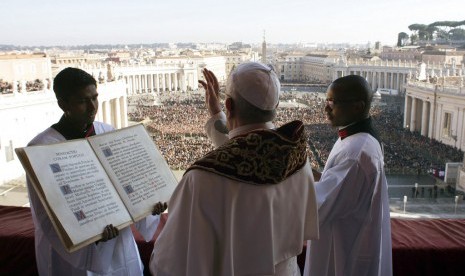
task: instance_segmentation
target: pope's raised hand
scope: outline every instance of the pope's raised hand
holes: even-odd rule
[[[199,83],[204,87],[205,91],[206,104],[210,114],[212,116],[220,112],[221,110],[221,106],[219,100],[219,86],[218,81],[214,73],[209,70],[205,68],[202,72],[204,76],[205,80],[206,81],[200,80],[199,79]]]

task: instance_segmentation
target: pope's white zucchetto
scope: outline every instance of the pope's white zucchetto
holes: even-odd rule
[[[239,65],[231,74],[229,77],[226,90],[226,94],[234,99],[238,95],[251,104],[262,110],[274,110],[277,106],[279,102],[280,84],[278,77],[271,67],[257,62],[248,62]]]

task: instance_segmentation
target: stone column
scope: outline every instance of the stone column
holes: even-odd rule
[[[129,75],[128,78],[129,78],[130,86],[130,94],[133,95],[135,94],[135,90],[134,75]]]
[[[442,141],[443,131],[442,127],[443,119],[443,108],[444,108],[443,104],[438,104],[437,106],[437,110],[436,114],[437,122],[439,122],[440,123],[436,123],[435,133],[434,134],[434,138],[439,141]]]
[[[151,93],[152,89],[151,88],[151,78],[150,74],[145,74],[146,91],[147,94]]]
[[[123,76],[123,79],[126,85],[126,94],[129,95],[130,95],[130,90],[129,81],[127,76]]]
[[[371,86],[373,91],[376,87],[376,80],[375,82],[376,72],[374,71],[371,72],[372,85]]]
[[[416,112],[417,100],[416,98],[412,98],[411,116],[410,121],[410,130],[411,132],[415,131],[416,127]]]
[[[464,145],[463,141],[464,139],[463,135],[463,131],[459,131],[464,129],[464,119],[463,121],[464,116],[464,108],[458,108],[458,112],[456,128],[457,143],[457,147],[462,150],[464,149]]]
[[[162,88],[163,94],[166,90],[166,82],[165,73],[163,73],[162,76]]]
[[[151,76],[152,88],[152,93],[158,92],[156,89],[156,74],[152,74]]]
[[[152,83],[152,79],[151,74],[146,74],[147,91],[148,94],[151,94],[153,91]]]
[[[172,90],[172,86],[173,88],[172,83],[172,76],[171,78],[172,73],[168,73],[168,91],[171,92]]]
[[[176,71],[174,74],[174,90],[177,91],[178,89],[178,74]]]
[[[135,75],[133,76],[134,80],[134,94],[139,94],[139,76],[137,75]]]
[[[111,100],[113,110],[112,114],[115,128],[120,129],[122,126],[121,120],[121,116],[120,103],[118,98],[114,99]]]
[[[384,71],[384,80],[383,87],[386,88],[387,88],[387,73],[388,75],[387,71]]]
[[[146,76],[145,74],[141,74],[141,83],[143,94],[146,94],[147,92],[147,83]]]
[[[136,86],[135,75],[131,75],[130,80],[131,78],[131,89],[132,95],[136,94]]]
[[[398,73],[396,74],[397,80],[396,79],[397,83],[396,89],[399,91],[400,91],[400,73]]]
[[[433,128],[434,122],[434,109],[437,107],[432,103],[430,103],[429,114],[429,122],[428,133],[428,137],[432,139],[433,138],[434,138]]]
[[[378,72],[378,76],[377,81],[378,87],[381,88],[383,87],[381,83],[381,73],[383,72]]]
[[[403,127],[406,128],[407,128],[407,126],[410,122],[410,112],[409,107],[411,107],[412,98],[411,97],[406,95],[405,97],[404,112],[404,118]]]
[[[133,92],[134,90],[133,94],[137,94],[139,93],[138,88],[138,76],[134,74],[133,77]]]
[[[429,102],[425,100],[423,100],[422,103],[423,103],[422,108],[421,127],[421,135],[423,136],[427,136],[428,134],[428,124],[429,120],[428,115]]]
[[[121,117],[121,127],[127,127],[128,125],[127,107],[127,97],[125,96],[123,96],[119,98],[120,109]]]
[[[394,85],[393,84],[394,79],[394,75],[391,71],[390,76],[390,85],[389,89],[393,89]]]
[[[155,78],[156,86],[157,93],[160,93],[160,85],[159,74],[155,74]]]
[[[181,71],[180,75],[181,81],[181,88],[183,92],[187,92],[187,79],[186,81],[187,76],[185,75],[187,75],[186,70],[182,70],[184,71]]]
[[[103,122],[108,124],[112,124],[111,111],[111,107],[109,101],[104,101],[102,105],[103,109],[102,111],[103,113]]]

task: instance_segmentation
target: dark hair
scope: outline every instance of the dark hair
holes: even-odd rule
[[[331,88],[332,88],[343,93],[346,93],[350,95],[349,97],[353,97],[362,100],[365,104],[365,115],[368,115],[371,105],[373,92],[369,84],[366,79],[361,76],[357,75],[348,75],[334,80],[331,84]]]
[[[57,99],[67,100],[70,96],[90,85],[94,85],[97,86],[97,83],[94,77],[83,70],[76,68],[68,67],[59,72],[54,79],[53,88]]]

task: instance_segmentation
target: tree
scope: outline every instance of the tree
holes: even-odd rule
[[[397,46],[400,47],[404,46],[406,42],[406,41],[409,37],[407,33],[403,32],[400,32],[398,35]]]
[[[465,40],[465,30],[460,28],[454,28],[456,29],[451,29],[449,32],[449,36],[451,40]]]
[[[415,45],[417,43],[418,39],[418,35],[416,34],[412,34],[411,33],[410,38],[411,45]]]
[[[409,30],[413,31],[416,34],[420,40],[426,40],[427,36],[427,25],[421,24],[413,24],[408,26]]]
[[[410,38],[410,42],[412,45],[416,44],[420,40],[426,40],[428,41],[438,39],[447,40],[445,41],[454,40],[465,40],[465,31],[462,26],[465,26],[465,20],[461,21],[437,21],[427,25],[415,23],[408,26],[409,30],[412,31]],[[408,36],[408,35],[402,32],[398,34],[398,41],[397,45],[400,46],[406,45],[404,40],[403,42],[404,34]]]
[[[438,31],[438,28],[436,26],[432,26],[431,24],[427,26],[425,30],[426,34],[426,39],[429,40],[433,40],[433,34]]]
[[[436,28],[436,36],[443,39],[448,40],[452,39],[454,40],[458,40],[455,38],[451,38],[452,34],[454,34],[459,37],[460,37],[461,31],[459,30],[464,30],[459,27],[465,25],[465,20],[463,21],[437,21],[428,25],[428,27],[432,28]]]

